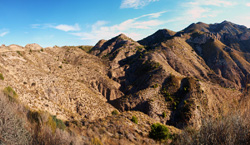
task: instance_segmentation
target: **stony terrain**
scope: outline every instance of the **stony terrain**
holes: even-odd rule
[[[100,142],[107,144],[155,144],[156,142],[148,137],[151,125],[158,122],[167,125],[172,133],[179,134],[181,129],[190,126],[198,128],[202,125],[201,120],[207,116],[212,117],[218,117],[233,110],[242,102],[249,102],[247,95],[249,95],[250,53],[250,30],[246,27],[226,21],[215,24],[206,24],[201,22],[192,24],[180,32],[176,32],[166,29],[162,29],[144,39],[137,42],[123,34],[108,40],[101,40],[93,47],[77,46],[51,47],[43,48],[36,44],[29,44],[24,47],[16,45],[0,46],[0,72],[4,78],[0,82],[0,90],[10,86],[18,95],[18,101],[33,111],[46,111],[67,123],[76,121],[84,125],[76,130],[84,137],[83,141],[87,143]],[[139,124],[135,124],[131,120],[132,116],[137,116]],[[120,113],[111,115],[117,109]],[[69,124],[70,128],[74,128],[74,124]]]
[[[106,67],[99,58],[90,55],[80,49],[76,49],[68,47],[64,47],[42,48],[36,44],[34,44],[23,47],[13,45],[6,47],[2,46],[0,49],[1,51],[0,62],[0,70],[4,77],[4,81],[1,81],[1,87],[2,89],[7,86],[11,86],[17,93],[20,101],[32,109],[37,110],[46,110],[64,120],[71,119],[77,119],[88,118],[92,120],[100,117],[104,117],[110,114],[115,108],[106,102],[107,100],[111,100],[122,95],[119,89],[120,84],[109,79],[106,75],[107,68]]]

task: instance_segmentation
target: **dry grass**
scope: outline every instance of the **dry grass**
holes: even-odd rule
[[[214,118],[208,117],[203,119],[201,128],[198,130],[188,127],[184,130],[182,134],[176,138],[174,144],[187,145],[196,145],[201,144],[208,145],[212,144],[221,145],[236,145],[234,144],[241,145],[245,145],[250,144],[250,113],[249,115],[250,108],[248,104],[246,103],[245,102],[243,106],[242,102],[237,109],[220,117]],[[241,107],[244,106],[244,108]]]
[[[26,122],[25,119],[22,119],[21,116],[17,115],[17,112],[14,112],[20,110],[19,105],[15,104],[3,95],[1,93],[0,98],[0,142],[2,142],[8,144],[30,144],[32,139],[31,136],[31,134],[25,127]]]

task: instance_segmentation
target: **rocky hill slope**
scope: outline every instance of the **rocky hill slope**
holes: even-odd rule
[[[36,44],[29,44],[24,47],[13,45],[0,47],[0,70],[1,76],[0,89],[11,88],[17,93],[19,102],[33,111],[46,111],[65,122],[81,122],[83,126],[77,129],[80,134],[85,137],[84,142],[101,142],[105,144],[132,143],[156,144],[153,140],[148,138],[151,124],[159,122],[166,125],[171,125],[171,133],[181,133],[177,128],[181,129],[187,126],[200,127],[202,119],[207,116],[218,117],[234,109],[243,101],[247,102],[249,93],[250,55],[250,30],[244,26],[225,21],[217,24],[206,24],[201,22],[191,25],[179,32],[163,29],[137,42],[123,34],[108,40],[101,40],[91,49],[82,46],[72,47],[68,46],[43,48]],[[131,116],[136,116],[139,120],[138,124],[131,122]],[[123,113],[113,116],[115,110]],[[75,127],[69,123],[68,126]]]

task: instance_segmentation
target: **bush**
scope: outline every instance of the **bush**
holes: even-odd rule
[[[3,93],[4,91],[4,94],[8,97],[10,101],[17,101],[18,97],[17,93],[9,86],[5,88],[4,87]]]
[[[158,86],[158,84],[155,84],[151,87],[153,88],[157,88]]]
[[[63,130],[67,127],[66,126],[62,120],[56,118],[56,116],[50,116],[47,122],[47,125],[49,125],[54,133],[56,130],[56,128],[58,128],[62,130]]]
[[[163,112],[162,115],[164,119],[166,116],[166,112]]]
[[[138,118],[136,116],[132,116],[132,117],[131,121],[135,123],[136,124],[138,124]]]
[[[0,74],[0,79],[3,80],[4,80],[3,74],[1,72]]]
[[[94,138],[91,139],[91,144],[96,145],[103,145],[99,138],[94,137]]]
[[[198,130],[187,128],[186,128],[180,136],[176,139],[176,143],[175,144],[191,145],[206,144],[220,144],[235,145],[233,144],[241,145],[250,144],[250,123],[249,119],[248,119],[241,115],[235,114],[229,114],[231,115],[221,117],[216,119],[208,118],[202,120],[202,125],[200,129]]]
[[[156,124],[151,125],[151,130],[149,134],[149,137],[154,139],[155,140],[165,140],[170,138],[171,136],[171,135],[167,127],[166,126],[159,123],[154,123]]]
[[[120,113],[116,110],[114,110],[113,112],[112,110],[112,115],[118,115]]]
[[[78,137],[77,139],[74,135],[70,135],[68,132],[58,129],[57,129],[54,131],[53,132],[49,126],[43,126],[36,136],[33,138],[33,142],[32,144],[50,145],[66,145],[79,144],[81,143],[77,143]]]
[[[32,123],[38,123],[38,124],[42,123],[41,114],[40,112],[36,111],[29,111],[27,114],[28,120]]]
[[[56,127],[62,130],[63,130],[67,127],[66,126],[62,120],[56,118],[56,116],[51,117],[53,118],[53,119],[56,123]]]

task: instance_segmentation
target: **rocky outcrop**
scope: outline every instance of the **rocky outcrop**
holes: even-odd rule
[[[25,47],[26,49],[35,50],[41,50],[43,48],[41,46],[35,43],[31,44],[27,44]]]

